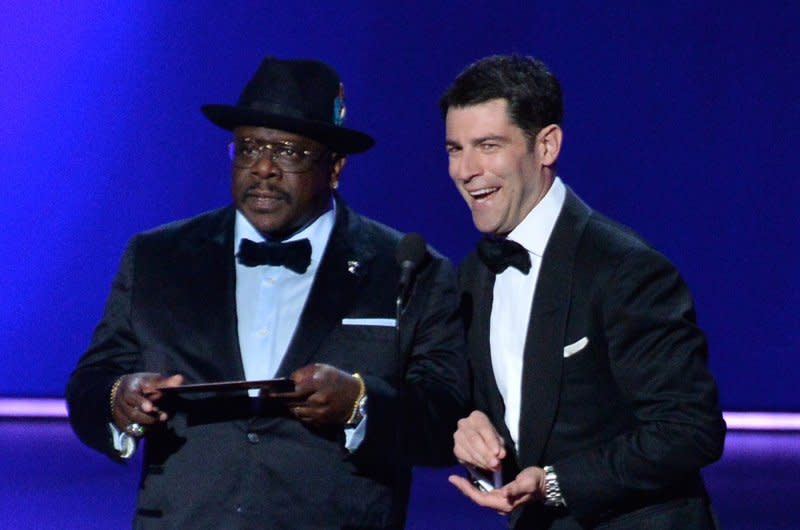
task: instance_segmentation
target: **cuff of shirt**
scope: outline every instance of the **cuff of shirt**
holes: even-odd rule
[[[123,459],[127,459],[133,456],[137,447],[136,440],[133,436],[131,436],[124,432],[119,430],[114,423],[109,423],[108,426],[111,434],[113,447],[117,452],[119,457]]]
[[[367,424],[367,415],[365,414],[359,423],[353,427],[347,427],[344,429],[345,435],[345,447],[351,454],[359,448],[365,437]]]

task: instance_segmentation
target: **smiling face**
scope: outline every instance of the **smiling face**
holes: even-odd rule
[[[243,127],[234,129],[234,142],[250,141],[256,144],[290,144],[310,152],[316,157],[309,169],[301,172],[291,172],[281,168],[279,164],[271,159],[269,150],[263,151],[261,156],[248,168],[239,167],[234,163],[232,167],[232,195],[235,205],[255,228],[266,237],[277,240],[285,239],[312,221],[327,209],[330,203],[332,186],[338,182],[339,174],[345,162],[345,158],[333,158],[324,145],[302,136],[278,130],[261,127]]]
[[[508,115],[508,105],[506,99],[493,99],[483,103],[462,107],[449,107],[446,117],[446,144],[449,160],[449,173],[459,191],[471,210],[475,227],[484,234],[506,235],[517,226],[549,190],[554,178],[554,167],[560,145],[561,131],[557,125],[547,125],[531,140],[521,128],[511,122]]]

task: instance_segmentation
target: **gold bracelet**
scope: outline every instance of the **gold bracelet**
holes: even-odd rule
[[[114,383],[111,388],[109,402],[112,421],[114,420],[114,412],[115,408],[114,404],[116,395],[120,385],[124,376],[120,376]]]
[[[359,392],[354,402],[353,408],[351,414],[346,422],[346,426],[352,424],[358,413],[359,406],[363,397],[364,397],[366,393],[366,389],[364,381],[362,377],[359,373],[352,373],[353,377],[357,379],[359,384]]]

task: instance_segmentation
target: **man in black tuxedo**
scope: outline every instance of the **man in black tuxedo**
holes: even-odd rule
[[[476,409],[459,423],[453,452],[463,464],[502,475],[495,489],[478,487],[462,477],[452,476],[450,481],[476,503],[510,515],[512,528],[709,528],[716,524],[699,470],[721,456],[725,432],[714,381],[707,368],[707,342],[697,325],[691,295],[676,269],[636,234],[592,210],[557,177],[556,164],[562,142],[562,101],[559,81],[536,59],[518,56],[492,56],[476,62],[460,74],[439,102],[445,119],[450,175],[472,212],[474,224],[485,236],[459,270]]]
[[[72,427],[84,443],[115,458],[129,458],[144,439],[144,463],[134,523],[135,528],[265,528],[274,529],[403,528],[412,463],[436,464],[451,459],[451,435],[465,410],[466,365],[454,270],[448,261],[420,243],[407,292],[396,305],[401,268],[395,256],[401,234],[352,211],[335,192],[347,155],[371,148],[372,137],[342,125],[345,112],[342,86],[335,71],[319,61],[266,59],[243,91],[236,105],[205,105],[202,110],[213,123],[234,132],[230,146],[233,205],[136,235],[127,247],[101,321],[68,383],[67,398]],[[189,392],[187,384],[291,378],[293,389]]]

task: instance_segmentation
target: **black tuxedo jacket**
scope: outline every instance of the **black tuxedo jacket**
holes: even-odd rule
[[[574,528],[599,526],[611,528],[707,528],[713,518],[698,470],[721,456],[725,431],[714,381],[706,366],[708,345],[696,322],[690,293],[675,268],[633,232],[595,213],[568,188],[565,203],[547,245],[538,278],[524,350],[518,452],[514,451],[504,420],[504,405],[493,376],[489,344],[489,327],[494,276],[473,252],[460,267],[462,302],[468,329],[468,349],[477,408],[488,414],[512,453],[503,466],[506,482],[527,466],[553,465],[568,506],[566,510],[547,509],[538,503],[512,515],[511,524],[517,528]]]
[[[418,270],[402,322],[398,348],[393,327],[342,325],[342,318],[394,318],[399,269],[394,256],[399,233],[358,215],[339,201],[335,225],[294,336],[277,374],[285,377],[299,367],[318,361],[364,375],[369,402],[366,438],[352,455],[345,448],[342,427],[313,430],[291,418],[279,403],[259,403],[243,394],[186,396],[162,402],[173,414],[165,428],[148,433],[144,447],[144,465],[134,523],[135,528],[314,528],[401,528],[404,522],[412,463],[437,464],[450,457],[456,420],[464,414],[467,372],[454,271],[450,263],[432,251]],[[133,237],[125,253],[102,319],[68,383],[67,395],[71,424],[82,441],[98,450],[115,457],[108,430],[110,386],[122,374],[143,371],[185,375],[187,383],[244,379],[237,335],[233,238],[235,211],[231,206]]]

